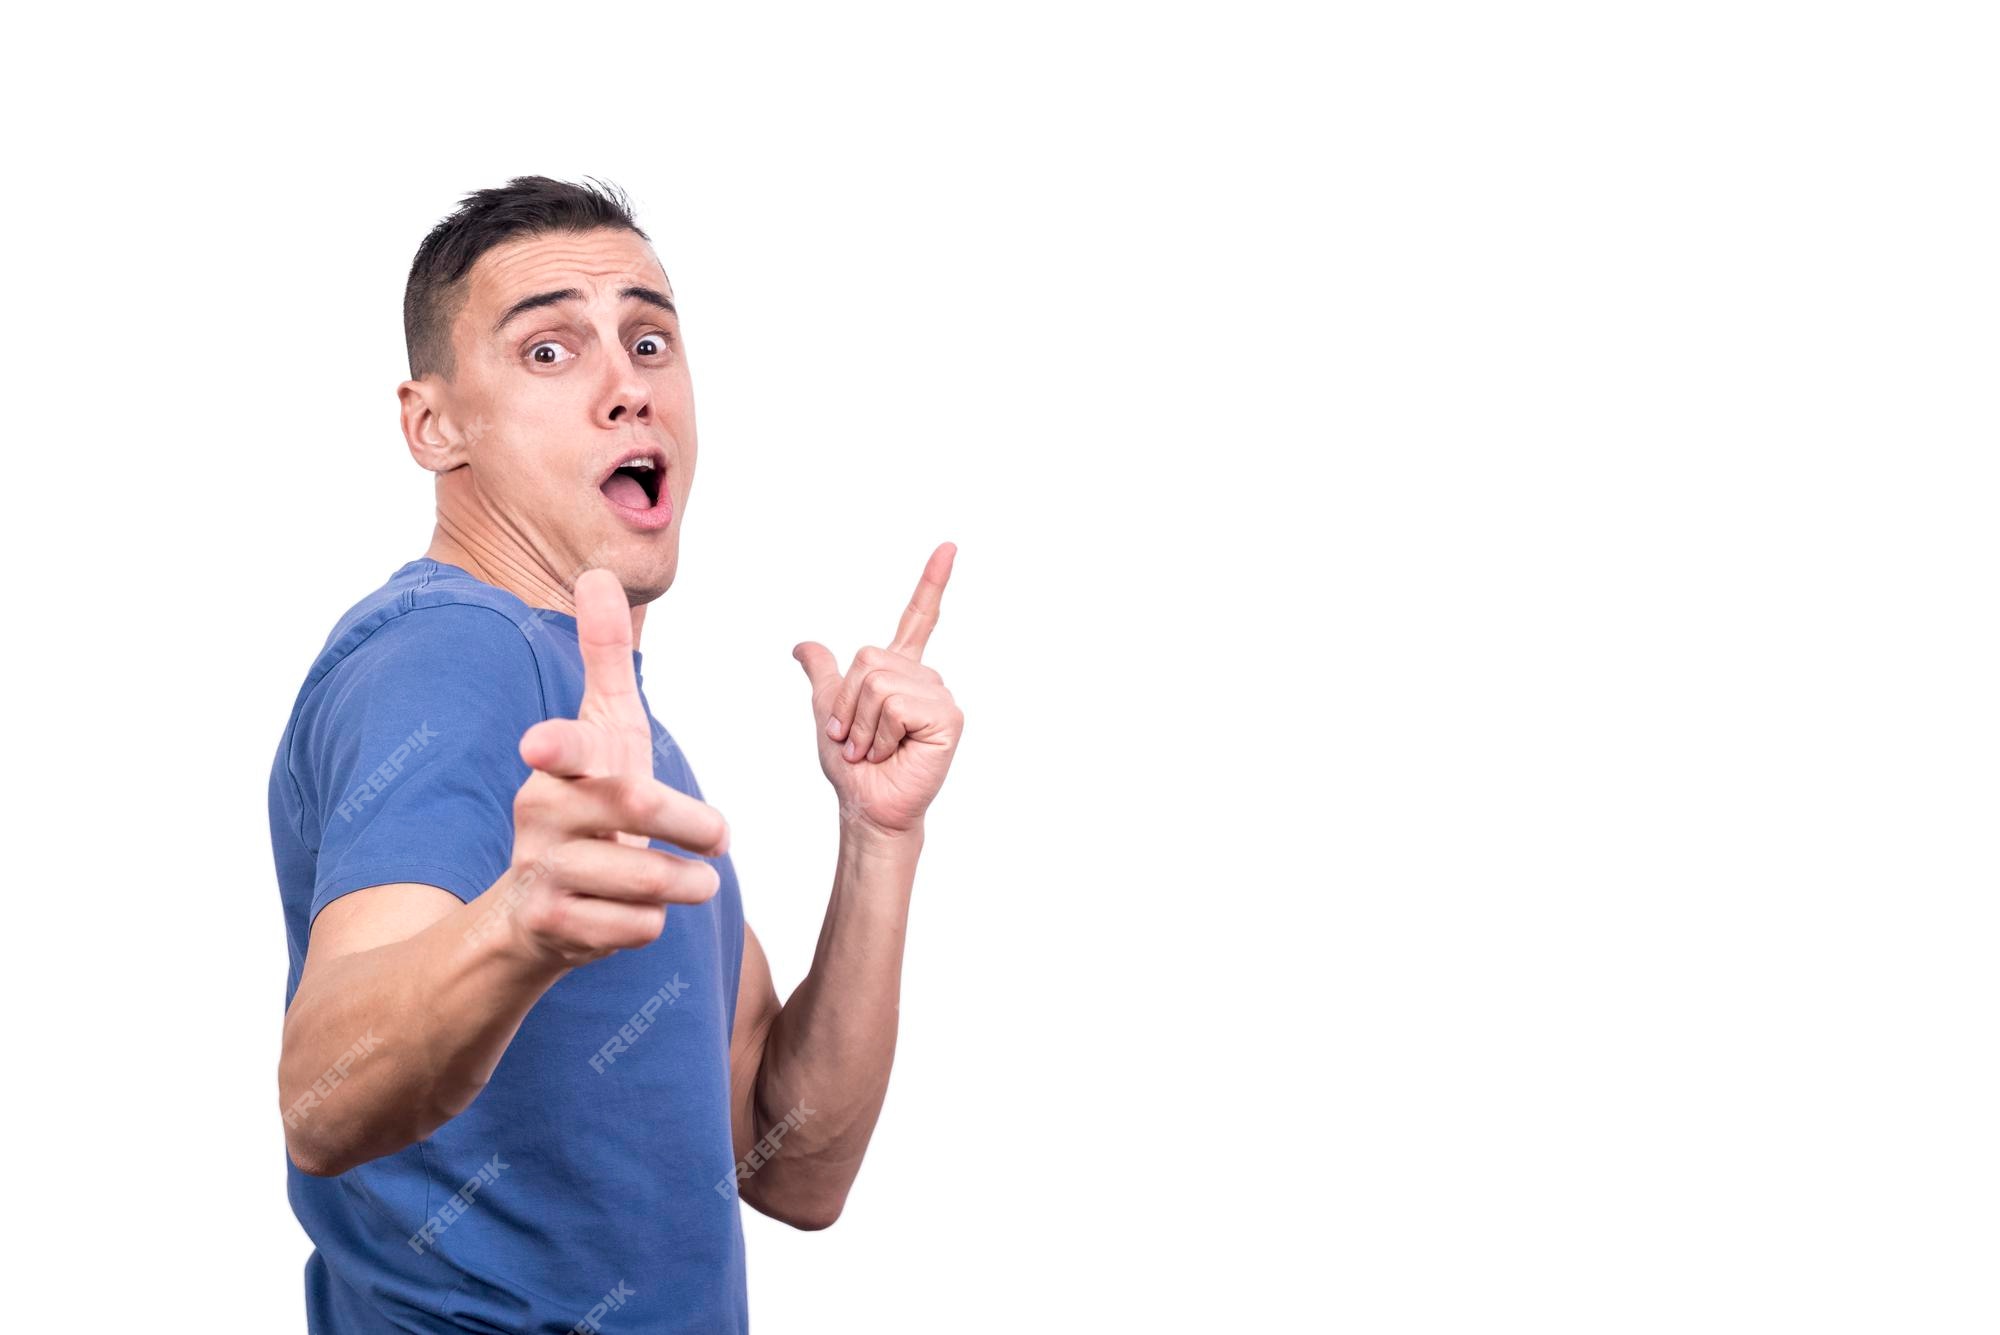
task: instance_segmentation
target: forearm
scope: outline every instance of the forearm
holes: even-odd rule
[[[860,833],[851,825],[843,828],[831,897],[811,969],[777,1015],[765,1040],[754,1089],[752,1124],[736,1149],[746,1162],[761,1141],[782,1123],[782,1144],[738,1182],[743,1198],[765,1212],[809,1226],[829,1224],[838,1214],[856,1174],[885,1099],[897,1033],[905,927],[924,832],[920,823],[911,833],[892,837]]]
[[[511,904],[497,891],[457,907],[407,939],[334,959],[295,996],[285,1019],[279,1089],[292,1161],[311,1174],[332,1175],[416,1143],[465,1109],[485,1086],[529,1009],[567,969],[519,950],[504,920]]]

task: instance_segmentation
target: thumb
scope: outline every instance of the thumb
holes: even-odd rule
[[[837,660],[826,647],[816,642],[808,641],[796,645],[792,655],[802,666],[811,683],[814,699],[818,699],[823,689],[838,682],[840,678]]]

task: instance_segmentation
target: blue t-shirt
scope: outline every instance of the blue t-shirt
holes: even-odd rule
[[[372,1335],[377,1332],[747,1331],[743,1246],[728,1101],[729,1052],[745,933],[738,882],[727,854],[713,859],[722,887],[704,905],[671,905],[659,940],[574,969],[533,1005],[486,1087],[466,1110],[420,1143],[326,1179],[287,1166],[292,1207],[315,1247],[305,1271],[309,1329],[317,1335]],[[290,956],[286,1006],[298,988],[312,920],[330,900],[383,883],[427,882],[470,902],[510,867],[513,797],[529,774],[516,749],[523,732],[540,719],[576,716],[584,684],[574,617],[533,607],[456,567],[425,558],[408,563],[340,620],[304,682],[275,759],[269,790],[271,828]],[[356,1042],[286,1117],[338,1116],[345,1072],[398,1039],[393,1018]],[[655,777],[699,799],[696,778],[669,733],[653,720]]]

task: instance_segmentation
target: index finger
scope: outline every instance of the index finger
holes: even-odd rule
[[[902,617],[889,649],[919,661],[930,634],[938,621],[941,597],[952,568],[956,550],[954,543],[945,542],[931,554],[923,575]]]
[[[582,698],[585,709],[592,704],[623,706],[628,699],[637,699],[637,686],[633,663],[631,608],[619,579],[611,572],[602,568],[584,571],[576,580],[573,596],[585,682]]]

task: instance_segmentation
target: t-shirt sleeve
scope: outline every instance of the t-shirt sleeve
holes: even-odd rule
[[[435,885],[468,902],[501,878],[512,856],[514,796],[530,772],[517,753],[521,733],[545,716],[539,671],[532,650],[514,623],[496,610],[464,603],[409,610],[376,630],[333,668],[314,691],[291,761],[300,788],[302,837],[315,852],[315,879],[307,922],[336,897],[370,886],[411,881]]]

